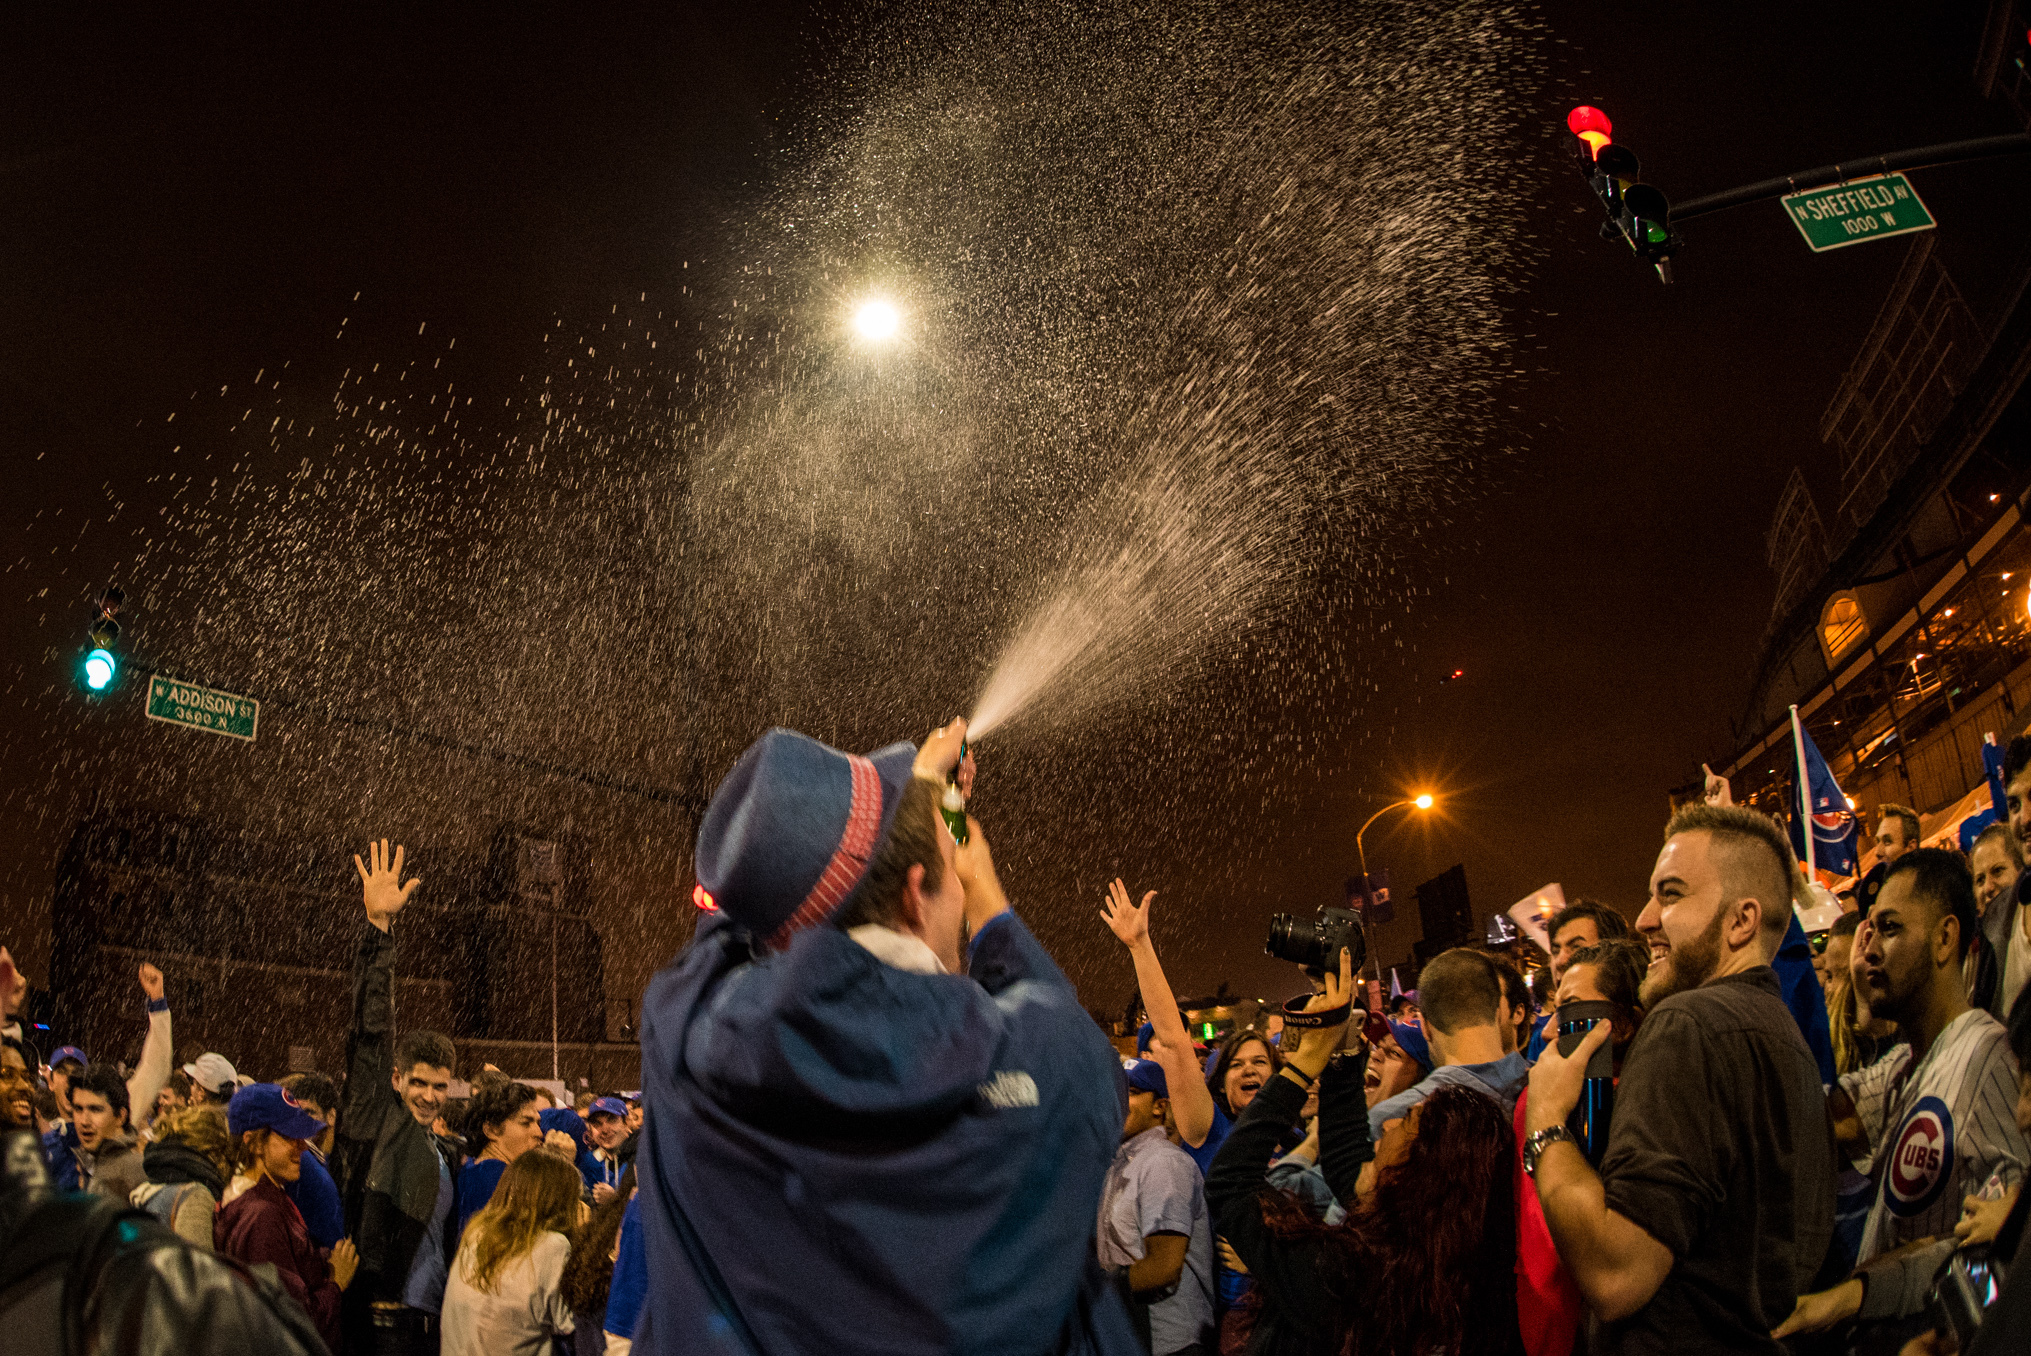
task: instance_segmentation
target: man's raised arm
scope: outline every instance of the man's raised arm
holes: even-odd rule
[[[1215,1104],[1150,936],[1149,914],[1156,892],[1147,892],[1138,907],[1133,902],[1123,879],[1113,880],[1101,917],[1115,937],[1129,949],[1137,975],[1140,995],[1156,1040],[1156,1057],[1164,1070],[1170,1094],[1173,1125],[1185,1143],[1195,1149],[1204,1144],[1214,1125]]]
[[[372,1144],[378,1137],[386,1116],[400,1107],[392,1086],[393,970],[396,948],[390,925],[420,883],[420,876],[403,884],[400,879],[405,849],[396,844],[391,857],[388,839],[369,842],[369,861],[353,857],[363,885],[363,901],[368,927],[357,944],[353,970],[352,1007],[347,1039],[345,1101],[339,1124],[339,1136]]]
[[[139,1063],[128,1084],[131,1123],[138,1127],[153,1119],[157,1100],[172,1071],[173,1053],[172,1023],[163,975],[155,965],[144,962],[139,968],[139,981],[146,999],[149,1028]]]

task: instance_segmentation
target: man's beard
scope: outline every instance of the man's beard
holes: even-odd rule
[[[1673,946],[1665,958],[1666,970],[1662,975],[1647,976],[1640,990],[1639,999],[1645,1011],[1654,1009],[1657,1003],[1670,996],[1697,988],[1713,977],[1720,964],[1720,938],[1727,911],[1725,907],[1718,910],[1709,926],[1700,936],[1685,944]]]

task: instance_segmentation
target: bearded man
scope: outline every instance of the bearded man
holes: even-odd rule
[[[1833,1227],[1836,1149],[1816,1065],[1771,967],[1789,928],[1795,863],[1784,830],[1763,814],[1735,806],[1691,805],[1674,814],[1651,876],[1650,898],[1636,925],[1652,954],[1640,994],[1646,1016],[1623,1062],[1609,1142],[1597,1172],[1565,1129],[1594,1050],[1610,1037],[1610,1023],[1599,1023],[1569,1057],[1547,1048],[1531,1076],[1523,1156],[1561,1260],[1602,1325],[1589,1349],[1608,1353],[1781,1351],[1770,1331],[1790,1315],[1797,1296],[1815,1288]]]

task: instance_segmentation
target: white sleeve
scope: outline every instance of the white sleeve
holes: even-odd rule
[[[575,1325],[574,1313],[562,1292],[562,1278],[570,1257],[571,1245],[564,1235],[551,1232],[540,1241],[534,1259],[537,1283],[537,1321],[558,1335],[573,1333]]]
[[[1908,1056],[1908,1046],[1895,1046],[1870,1066],[1840,1077],[1839,1084],[1854,1103],[1872,1154],[1880,1145],[1886,1130],[1884,1122],[1888,1113],[1887,1091],[1899,1062]]]
[[[136,1072],[128,1081],[130,1123],[137,1129],[152,1120],[158,1096],[169,1080],[173,1053],[171,1013],[166,1009],[148,1013],[149,1029]]]

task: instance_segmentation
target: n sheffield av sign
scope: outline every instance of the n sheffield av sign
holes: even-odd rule
[[[255,740],[260,705],[258,700],[182,682],[157,675],[150,678],[146,712],[147,718],[249,741]]]
[[[1937,225],[1904,174],[1888,174],[1787,195],[1781,201],[1814,253],[1863,242],[1932,228]]]

